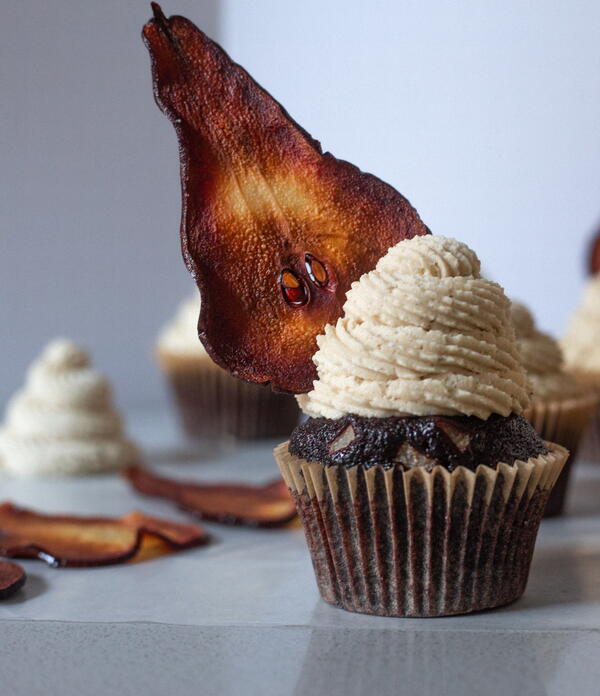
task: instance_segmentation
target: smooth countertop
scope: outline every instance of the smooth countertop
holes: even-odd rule
[[[343,694],[508,695],[600,694],[600,466],[579,462],[567,517],[543,522],[525,597],[510,607],[469,616],[435,619],[392,619],[350,614],[325,604],[319,599],[302,530],[254,530],[205,524],[216,539],[212,545],[136,564],[90,569],[53,569],[38,561],[22,561],[30,579],[23,591],[0,604],[0,681],[12,696],[138,694],[266,695]],[[231,479],[261,481],[278,475],[270,451],[275,443],[186,446],[167,414],[136,412],[130,418],[131,430],[145,448],[147,462],[167,473],[206,480]],[[117,475],[30,481],[2,478],[2,499],[46,511],[120,515],[134,508],[173,519],[190,520],[167,502],[138,496]]]

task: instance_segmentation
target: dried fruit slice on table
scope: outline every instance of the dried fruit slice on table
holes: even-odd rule
[[[26,575],[22,567],[14,563],[7,561],[0,561],[0,600],[9,598],[25,585]]]
[[[309,391],[316,374],[312,358],[316,350],[316,335],[340,316],[345,294],[354,280],[373,268],[389,247],[401,240],[429,232],[410,203],[390,185],[321,149],[320,144],[290,118],[286,111],[215,43],[184,17],[165,17],[157,4],[153,2],[154,18],[144,26],[143,37],[151,55],[155,100],[174,125],[179,141],[183,203],[181,230],[183,257],[199,286],[202,298],[199,333],[212,359],[237,376],[255,382],[270,382],[274,388],[299,393]]]
[[[595,238],[592,243],[591,248],[589,265],[590,273],[595,274],[600,273],[600,229],[597,233]]]
[[[195,482],[184,482],[158,476],[144,468],[136,466],[128,468],[123,474],[137,491],[146,495],[165,498],[173,501],[181,508],[203,519],[228,524],[235,524],[258,527],[271,527],[282,526],[296,517],[296,509],[285,483],[280,479],[261,485],[223,483],[203,484]]]
[[[136,511],[119,518],[87,517],[71,515],[50,515],[19,508],[10,503],[5,503],[0,506],[0,555],[25,558],[37,558],[55,566],[94,566],[121,563],[131,559],[139,560],[159,554],[192,547],[207,543],[209,537],[199,525],[176,523],[148,516]]]

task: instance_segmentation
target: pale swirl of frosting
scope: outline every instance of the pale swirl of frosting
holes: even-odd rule
[[[302,408],[309,416],[335,418],[351,413],[371,417],[422,415],[473,415],[486,420],[493,413],[505,416],[525,410],[529,404],[529,389],[525,372],[520,360],[510,316],[510,302],[499,285],[480,277],[480,263],[474,252],[458,241],[436,236],[422,236],[401,242],[390,249],[373,270],[354,283],[348,293],[343,315],[335,326],[329,325],[317,340],[319,349],[314,357],[319,377],[310,393],[297,397]]]
[[[88,355],[84,350],[67,340],[56,340],[50,344],[28,371],[25,387],[12,398],[7,407],[5,424],[0,433],[0,464],[10,472],[19,475],[76,474],[118,469],[134,462],[138,451],[124,436],[120,417],[113,407],[108,382],[90,367]]]
[[[187,356],[208,356],[198,336],[197,326],[200,309],[200,301],[199,296],[189,298],[181,303],[174,318],[163,328],[158,337],[157,346],[159,351],[172,354]]]
[[[522,361],[528,375],[533,392],[533,401],[540,399],[547,400],[571,398],[585,393],[586,389],[571,375],[564,371],[562,351],[557,341],[550,336],[541,332],[536,328],[533,316],[523,304],[518,302],[513,302],[511,314],[521,355]]]
[[[582,304],[573,316],[567,333],[562,342],[567,368],[579,372],[600,373],[600,274],[596,274],[588,283],[584,291]]]

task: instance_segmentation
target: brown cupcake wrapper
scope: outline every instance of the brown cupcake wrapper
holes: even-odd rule
[[[579,382],[593,389],[600,394],[600,372],[592,372],[583,370],[573,369],[567,370],[577,378]]]
[[[550,453],[511,466],[499,464],[496,470],[480,465],[474,473],[461,466],[452,473],[438,465],[430,472],[418,467],[405,472],[401,467],[328,467],[290,455],[287,442],[282,444],[274,452],[283,477],[295,500],[307,540],[321,596],[325,601],[350,611],[388,616],[429,617],[466,613],[514,602],[524,592],[537,532],[547,498],[569,454],[563,447],[548,442]]]
[[[588,427],[584,433],[580,442],[579,453],[580,459],[596,464],[600,464],[600,408],[598,408],[593,415]]]
[[[287,435],[298,423],[299,409],[292,395],[271,392],[270,388],[238,380],[207,358],[200,358],[195,361],[191,358],[169,359],[159,356],[159,360],[168,381],[183,429],[190,438],[219,438],[230,436],[246,439],[255,439]]]
[[[599,396],[592,392],[584,396],[559,401],[535,401],[530,408],[523,414],[531,423],[541,437],[545,440],[557,443],[569,450],[570,455],[557,481],[550,494],[544,515],[548,517],[561,514],[564,508],[569,481],[573,465],[577,459],[580,443],[598,408]]]
[[[580,445],[580,457],[591,462],[600,464],[600,408],[598,408],[595,413],[589,426],[583,436]],[[600,398],[600,373],[596,372],[588,372],[580,370],[571,370],[581,383],[586,385],[595,390]]]

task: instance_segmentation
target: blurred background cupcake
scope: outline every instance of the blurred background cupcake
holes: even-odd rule
[[[12,397],[7,406],[4,423],[0,429],[0,468],[15,476],[25,477],[91,474],[119,470],[139,461],[138,449],[125,434],[122,418],[114,405],[109,381],[93,369],[88,352],[70,340],[57,338],[49,344],[29,368],[24,386]]]
[[[594,390],[578,381],[576,377],[565,371],[562,351],[557,341],[537,329],[532,315],[525,305],[519,302],[512,302],[512,318],[523,363],[528,375],[532,390],[532,404],[524,414],[544,440],[555,442],[567,448],[571,454],[548,500],[545,516],[557,515],[563,512],[571,469],[578,455],[579,443],[597,407],[598,398]]]
[[[575,312],[572,318],[567,332],[562,342],[567,369],[578,377],[581,381],[600,391],[600,274],[596,273],[588,282],[585,288],[581,305]]]
[[[566,368],[575,375],[583,383],[600,393],[600,232],[598,232],[590,248],[588,267],[592,275],[585,288],[581,304],[574,314],[562,343],[566,362]],[[595,415],[583,439],[581,451],[583,457],[589,460],[600,461],[600,410],[596,410]]]
[[[183,302],[180,306],[175,317],[165,326],[158,337],[156,351],[158,361],[166,376],[183,429],[188,436],[194,438],[217,438],[230,435],[245,439],[274,437],[286,434],[298,423],[299,409],[292,395],[275,393],[268,388],[238,380],[214,363],[199,340],[197,330],[200,300],[197,295]]]

